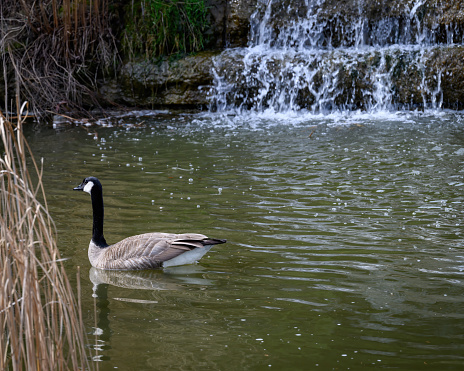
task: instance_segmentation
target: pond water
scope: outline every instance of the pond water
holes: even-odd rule
[[[365,369],[394,368],[399,370],[430,369],[457,369],[464,366],[464,294],[463,205],[464,118],[456,113],[329,116],[266,117],[260,116],[236,118],[210,114],[153,112],[138,117],[122,118],[114,126],[29,126],[27,135],[35,156],[44,158],[44,179],[50,209],[58,231],[58,244],[73,284],[80,266],[83,311],[95,364],[101,370],[252,370]],[[89,195],[71,191],[85,176],[96,175],[103,183],[105,202],[105,237],[110,244],[130,235],[152,231],[197,232],[229,241],[215,247],[196,265],[144,272],[109,272],[92,270],[86,254],[91,232],[91,207]]]

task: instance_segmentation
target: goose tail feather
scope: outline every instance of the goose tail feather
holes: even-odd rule
[[[228,241],[225,239],[216,239],[208,238],[201,241],[204,246],[209,245],[213,245],[226,243]]]
[[[181,246],[188,247],[189,249],[198,248],[202,248],[205,246],[211,246],[213,245],[225,243],[227,241],[224,239],[216,239],[206,238],[201,240],[189,239],[183,239],[177,240],[172,242],[172,245],[181,248]]]

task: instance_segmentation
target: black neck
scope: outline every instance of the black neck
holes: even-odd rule
[[[91,192],[91,196],[93,213],[93,219],[92,240],[97,246],[103,248],[108,246],[104,237],[103,234],[104,209],[103,200],[102,189],[94,185]]]

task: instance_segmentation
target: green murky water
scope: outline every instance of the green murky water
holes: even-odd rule
[[[82,127],[68,126],[31,128],[28,135],[34,153],[45,159],[45,182],[49,205],[58,230],[59,246],[73,283],[78,265],[81,271],[83,311],[89,334],[89,345],[100,370],[250,370],[367,369],[392,368],[400,370],[431,369],[461,369],[464,365],[464,292],[463,205],[464,117],[448,113],[437,117],[415,116],[396,120],[366,117],[358,120],[301,119],[297,125],[290,125],[290,121],[263,119],[251,128],[247,118],[231,126],[229,121],[199,116],[158,114],[144,118],[124,119],[115,127]],[[198,232],[229,241],[215,248],[197,265],[145,272],[107,273],[90,269],[87,254],[91,225],[91,207],[89,195],[71,191],[84,177],[93,174],[103,182],[106,211],[105,234],[109,244],[130,235],[151,231]]]

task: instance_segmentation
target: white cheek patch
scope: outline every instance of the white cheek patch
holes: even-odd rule
[[[89,181],[85,186],[83,190],[88,193],[90,194],[92,189],[94,185],[95,184],[91,181]]]

